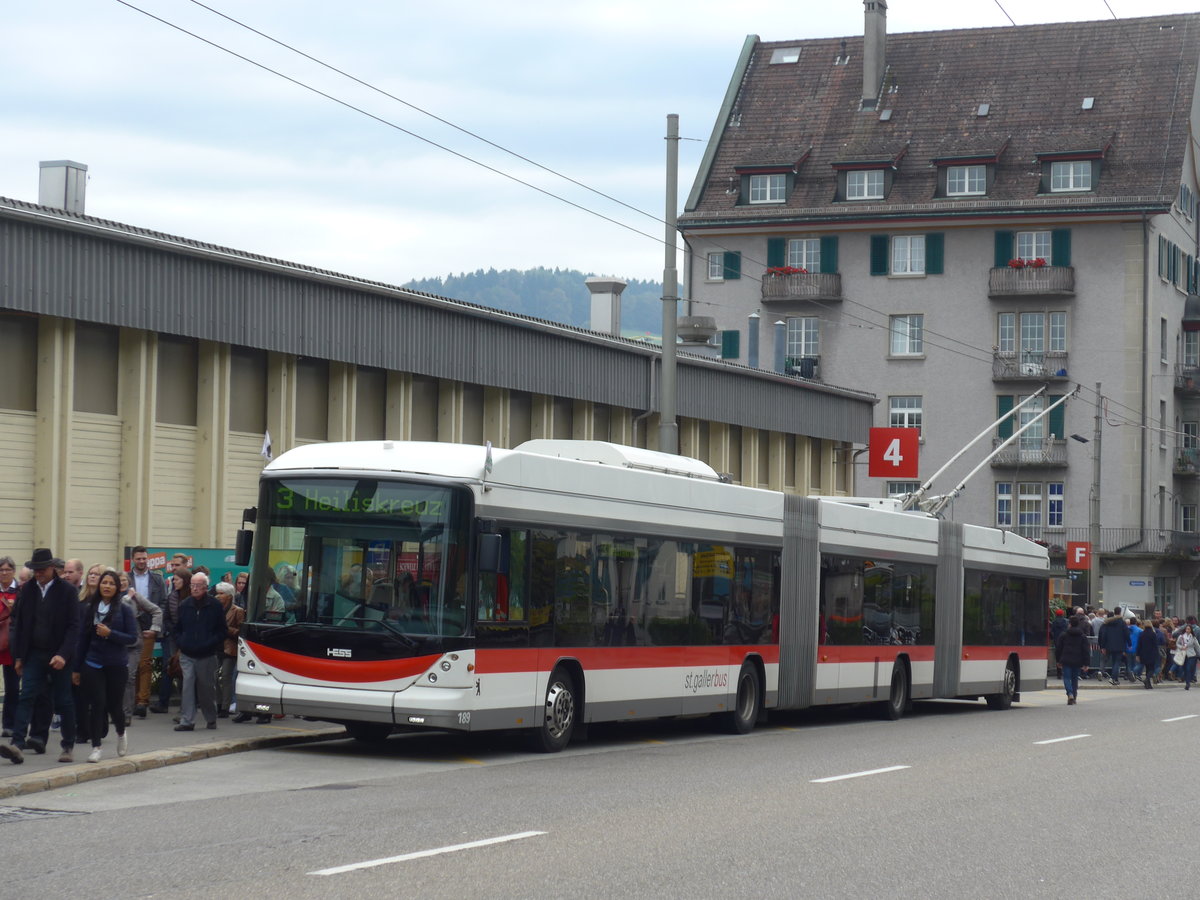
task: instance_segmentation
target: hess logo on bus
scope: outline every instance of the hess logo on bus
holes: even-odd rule
[[[344,658],[352,658],[352,653],[351,649],[337,648],[327,648],[327,657]]]

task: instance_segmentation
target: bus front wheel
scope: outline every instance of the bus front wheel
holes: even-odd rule
[[[571,674],[562,668],[556,668],[552,673],[549,680],[541,723],[533,730],[532,741],[534,749],[540,752],[552,753],[562,751],[569,743],[576,724],[577,709],[575,684]]]

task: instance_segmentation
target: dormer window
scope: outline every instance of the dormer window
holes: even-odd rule
[[[1093,160],[1074,160],[1053,162],[1050,165],[1050,188],[1052,192],[1085,191],[1091,191],[1093,183]]]
[[[1044,194],[1051,193],[1084,192],[1094,190],[1102,172],[1103,162],[1112,143],[1110,139],[1098,141],[1089,149],[1061,150],[1037,153],[1036,157],[1042,168],[1042,175],[1038,193]]]
[[[884,199],[884,170],[856,170],[846,172],[846,200],[863,200]]]
[[[986,194],[987,186],[987,165],[955,165],[946,167],[946,196],[959,196],[982,195]]]
[[[787,178],[786,174],[760,174],[749,176],[749,202],[753,204],[782,203],[786,200]]]

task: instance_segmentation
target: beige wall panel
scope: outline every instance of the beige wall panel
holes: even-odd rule
[[[242,432],[230,432],[227,436],[227,453],[224,466],[225,494],[225,505],[220,546],[230,548],[234,546],[236,532],[241,526],[243,509],[257,505],[259,478],[266,461],[261,455],[262,435]]]
[[[195,489],[193,484],[195,476],[197,428],[159,423],[155,426],[152,472],[153,509],[149,541],[152,545],[190,547],[194,546]]]
[[[0,412],[0,432],[3,436],[4,448],[0,456],[0,555],[12,555],[20,564],[27,560],[33,548],[34,490],[36,443],[36,414],[5,410]]]
[[[117,416],[83,413],[76,413],[73,418],[71,439],[72,455],[67,502],[68,514],[67,545],[63,552],[55,551],[64,558],[78,557],[88,565],[98,562],[114,566],[120,558],[119,536],[119,515],[121,472],[121,420]]]

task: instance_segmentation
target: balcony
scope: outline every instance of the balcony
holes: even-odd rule
[[[1178,559],[1200,559],[1200,533],[1157,529],[1146,529],[1131,527],[1101,527],[1099,531],[1099,552],[1105,554],[1119,554],[1160,556]],[[1085,526],[1051,529],[1033,526],[1021,526],[1012,530],[1050,546],[1053,555],[1061,555],[1058,550],[1066,547],[1067,542],[1091,542],[1090,529]]]
[[[1072,297],[1075,293],[1074,278],[1074,268],[1070,266],[1050,266],[1015,268],[1006,266],[990,268],[988,297],[999,298],[1034,296]]]
[[[842,293],[840,273],[804,273],[803,274],[769,275],[763,278],[761,286],[761,299],[765,302],[800,301],[807,300],[842,301]]]
[[[785,372],[790,375],[797,376],[809,380],[820,381],[820,356],[790,356],[785,358]]]
[[[1176,393],[1187,396],[1200,397],[1200,366],[1193,364],[1179,364],[1175,366],[1174,387]]]
[[[1042,382],[1068,379],[1067,368],[1068,355],[1066,351],[1047,351],[1043,352],[1023,351],[994,351],[993,360],[993,381],[1033,381]]]
[[[1010,444],[992,458],[990,465],[994,467],[1059,467],[1067,465],[1066,441],[1058,438],[1018,437],[1016,441]],[[993,447],[999,447],[1005,440],[1001,438],[993,438]]]
[[[1173,474],[1182,477],[1193,477],[1200,476],[1200,448],[1191,446],[1187,447],[1176,447],[1173,465]]]

